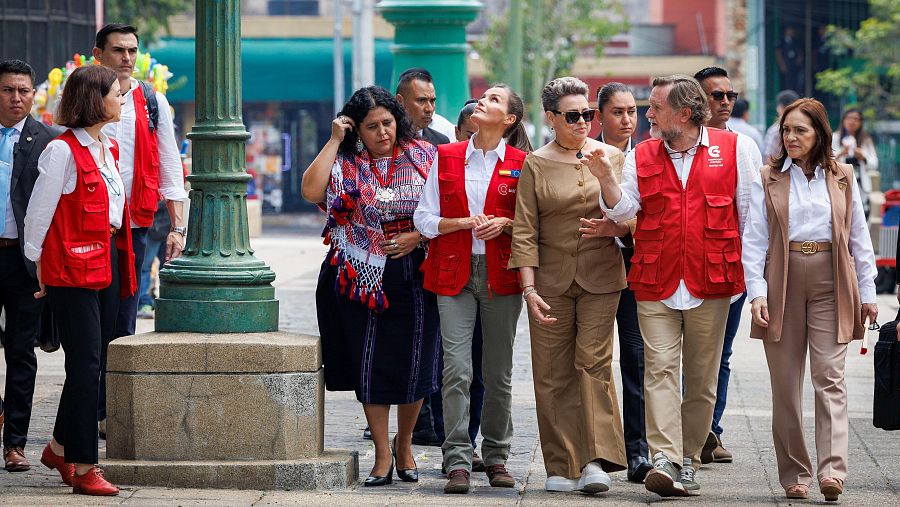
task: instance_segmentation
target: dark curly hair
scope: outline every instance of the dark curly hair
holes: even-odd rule
[[[384,88],[377,86],[369,86],[357,90],[343,107],[338,116],[346,116],[352,119],[355,125],[359,126],[370,111],[378,107],[383,107],[394,116],[396,124],[396,137],[395,142],[399,143],[412,141],[416,136],[416,132],[402,107],[393,95]],[[351,156],[357,153],[355,145],[358,138],[357,128],[346,133],[338,149],[339,153],[347,156]]]

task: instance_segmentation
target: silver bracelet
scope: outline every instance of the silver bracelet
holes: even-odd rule
[[[529,287],[524,290],[523,295],[523,300],[527,301],[527,297],[532,294],[537,293],[536,289],[533,287]]]

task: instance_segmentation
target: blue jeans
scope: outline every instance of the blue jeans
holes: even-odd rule
[[[719,425],[726,406],[728,385],[730,377],[730,358],[732,354],[733,343],[740,324],[742,309],[746,299],[746,291],[739,299],[730,305],[729,312],[724,338],[723,348],[718,377],[716,401],[712,420],[711,429],[715,434],[720,436],[723,432],[723,428]]]
[[[155,259],[160,258],[160,268],[165,259],[164,250],[162,257],[158,254],[165,243],[163,239],[158,240],[154,239],[148,234],[144,259],[141,268],[138,292],[139,295],[138,308],[145,306],[154,306],[154,299],[150,291],[152,266]]]

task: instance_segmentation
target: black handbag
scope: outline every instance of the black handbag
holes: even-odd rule
[[[59,332],[49,305],[45,300],[43,307],[40,330],[37,337],[37,343],[41,350],[48,353],[54,352],[60,348],[60,343]]]
[[[874,357],[874,381],[873,426],[889,431],[900,430],[900,343],[897,339],[897,324],[900,319],[900,313],[898,313],[897,319],[882,326],[879,331],[879,339],[875,346]]]

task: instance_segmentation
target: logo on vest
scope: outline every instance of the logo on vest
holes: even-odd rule
[[[506,183],[502,183],[498,185],[498,191],[501,195],[505,196],[511,193],[515,194],[516,190],[513,188],[509,188],[507,184]]]
[[[720,148],[717,144],[709,147],[707,151],[708,155],[708,166],[712,168],[713,167],[724,167],[724,162],[721,157]]]

